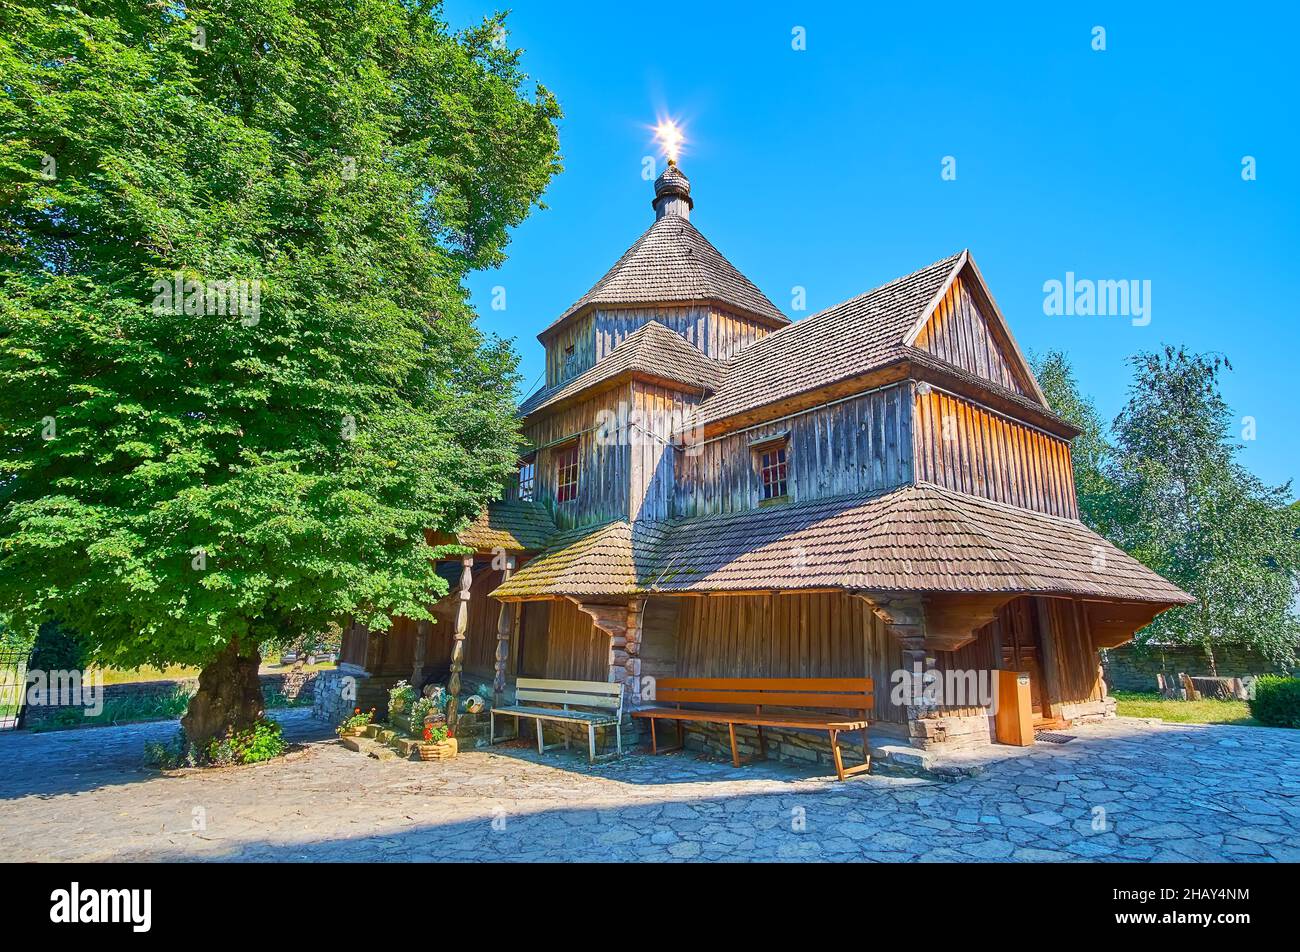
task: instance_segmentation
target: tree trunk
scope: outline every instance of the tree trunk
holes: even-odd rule
[[[1207,640],[1203,646],[1209,664],[1210,677],[1218,677],[1216,657],[1214,652],[1212,643]]]
[[[242,652],[236,636],[216,659],[204,667],[200,674],[198,690],[190,702],[181,723],[188,741],[205,748],[211,739],[224,736],[227,730],[239,731],[250,727],[264,715],[264,701],[259,677],[260,655],[256,647]]]

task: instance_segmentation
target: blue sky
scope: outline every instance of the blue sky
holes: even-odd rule
[[[994,10],[987,5],[863,5],[848,11],[810,5],[566,4],[528,0],[513,7],[507,27],[529,73],[556,93],[566,113],[560,131],[565,169],[545,195],[546,205],[516,230],[503,268],[473,276],[469,285],[484,328],[517,340],[526,385],[540,378],[543,351],[534,336],[591,286],[652,220],[651,184],[642,179],[642,157],[655,151],[650,127],[659,113],[683,120],[689,140],[680,165],[692,181],[695,225],[789,316],[805,316],[969,246],[1023,348],[1067,350],[1083,387],[1109,420],[1125,402],[1129,354],[1168,343],[1226,354],[1234,366],[1223,388],[1237,417],[1255,417],[1256,439],[1246,442],[1245,462],[1270,484],[1296,477],[1300,426],[1295,408],[1300,222],[1294,37],[1300,15],[1266,5],[1134,9],[1132,4],[1029,5]],[[1043,284],[1068,272],[1087,279],[1151,281],[1150,324],[1135,327],[1129,317],[1045,316]],[[497,7],[472,0],[452,0],[445,9],[452,26],[466,26]],[[807,311],[791,312],[792,287],[806,287]],[[1242,156],[1255,157],[1257,180],[1242,181]],[[1091,49],[1095,25],[1106,28],[1106,51]],[[956,159],[956,180],[940,177],[945,155]],[[490,307],[496,286],[506,289],[506,310]],[[792,50],[793,28],[805,29],[806,50]]]

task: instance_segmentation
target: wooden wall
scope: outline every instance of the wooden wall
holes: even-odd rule
[[[655,320],[677,333],[707,356],[720,360],[726,360],[771,331],[766,325],[717,306],[707,305],[615,309],[599,309],[594,312],[594,353],[596,361],[602,359],[630,334],[651,320]]]
[[[1069,443],[936,388],[916,387],[914,418],[916,479],[1028,509],[1071,518],[1078,518]]]
[[[959,278],[949,290],[916,340],[915,345],[954,365],[1023,395],[1029,394],[1031,390],[1018,368],[1008,340],[985,317],[967,285]]]
[[[677,451],[670,442],[675,431],[681,428],[692,408],[699,403],[700,395],[634,381],[632,388],[632,399],[637,425],[625,430],[630,446],[630,471],[629,519],[664,520],[672,518],[672,511]]]
[[[604,445],[600,426],[606,419],[625,419],[632,402],[630,386],[622,386],[595,394],[558,412],[534,421],[525,428],[525,435],[531,445],[537,447],[534,498],[548,507],[560,528],[597,524],[616,519],[626,519],[628,514],[632,456],[627,439],[615,438],[612,445]],[[571,438],[577,439],[580,451],[578,498],[563,504],[556,504],[556,444]],[[613,417],[601,417],[602,410]]]
[[[1080,702],[1101,700],[1102,696],[1099,657],[1093,645],[1085,611],[1079,600],[1040,597],[1035,599],[1039,621],[1043,631],[1043,666],[1050,697],[1057,702]]]
[[[674,501],[674,517],[685,518],[751,509],[759,505],[759,475],[750,446],[759,440],[789,431],[789,493],[794,502],[889,488],[909,483],[912,478],[912,408],[906,385],[900,383],[773,423],[716,438],[704,444],[700,453],[677,452]]]
[[[490,593],[501,583],[501,572],[491,569],[489,565],[480,564],[475,567],[471,588],[463,666],[464,671],[473,672],[479,676],[495,672],[495,656],[501,603],[490,597]],[[451,625],[440,625],[441,633],[435,629],[436,635],[445,635],[432,639],[438,646],[434,650],[445,651],[449,662],[451,646]]]
[[[875,720],[905,722],[905,711],[890,704],[890,675],[902,665],[900,647],[863,600],[839,593],[721,596],[681,599],[675,672],[680,677],[872,677],[875,682]],[[642,676],[667,677],[642,659]]]
[[[590,312],[560,328],[545,342],[546,364],[546,386],[551,386],[564,380],[570,379],[593,366],[597,358],[595,350],[594,325],[594,315]],[[565,347],[574,346],[574,354],[566,360]]]
[[[556,600],[551,603],[547,651],[546,678],[595,681],[608,681],[610,672],[610,639],[606,633],[595,627],[590,617],[567,600]]]

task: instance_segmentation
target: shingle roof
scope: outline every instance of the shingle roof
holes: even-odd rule
[[[961,252],[760,338],[727,362],[725,377],[717,392],[700,406],[697,418],[701,425],[884,366],[904,356],[904,338],[944,286],[963,257]]]
[[[459,544],[472,547],[481,553],[500,548],[510,551],[535,551],[545,548],[550,538],[556,534],[557,527],[546,509],[538,503],[497,501],[489,504],[474,522],[455,536]]]
[[[667,214],[653,223],[594,286],[541,334],[540,338],[578,312],[594,305],[623,306],[638,304],[662,304],[714,301],[779,325],[789,324],[789,320],[752,282],[738,271],[685,217]]]
[[[975,593],[1022,593],[1085,596],[1170,604],[1190,603],[1192,598],[1078,522],[1003,505],[928,484],[904,487],[882,495],[860,495],[651,526],[614,523],[557,538],[554,547],[535,559],[496,593],[506,597],[764,590],[833,587],[865,591]]]
[[[638,371],[663,379],[678,381],[697,389],[715,390],[722,377],[722,363],[706,356],[673,331],[653,319],[631,333],[594,366],[570,380],[538,390],[523,402],[519,409],[521,415],[526,416],[626,371]]]
[[[632,595],[642,590],[642,578],[653,577],[655,552],[663,539],[665,524],[618,521],[566,531],[555,537],[549,547],[531,560],[513,577],[493,593],[504,595]]]

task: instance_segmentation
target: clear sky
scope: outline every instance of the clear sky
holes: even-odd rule
[[[688,142],[680,165],[692,181],[695,225],[791,318],[806,316],[968,246],[1024,350],[1067,350],[1083,388],[1110,420],[1126,400],[1129,354],[1169,343],[1225,354],[1234,365],[1224,389],[1237,418],[1255,417],[1257,438],[1247,441],[1244,459],[1268,483],[1300,476],[1296,289],[1300,251],[1296,34],[1300,21],[1295,6],[1098,3],[1074,5],[858,4],[841,9],[810,4],[568,3],[519,0],[508,19],[509,42],[525,50],[524,67],[556,94],[565,112],[560,131],[565,170],[545,194],[547,205],[516,230],[503,268],[473,276],[470,288],[485,328],[517,340],[527,389],[540,378],[543,351],[534,336],[588,289],[652,221],[651,184],[642,178],[642,157],[656,153],[650,126],[663,113],[684,121]],[[1077,279],[1150,281],[1149,323],[1136,327],[1132,316],[1046,316],[1044,282]],[[489,2],[450,0],[445,11],[453,27],[467,25],[496,8]],[[791,310],[794,287],[806,288],[807,310]],[[1254,156],[1257,179],[1242,180],[1244,156]],[[505,288],[505,310],[492,310],[494,287]],[[1093,50],[1095,26],[1105,27],[1105,51]],[[944,157],[955,158],[956,179],[942,177]],[[807,49],[792,49],[795,27],[802,27]]]

